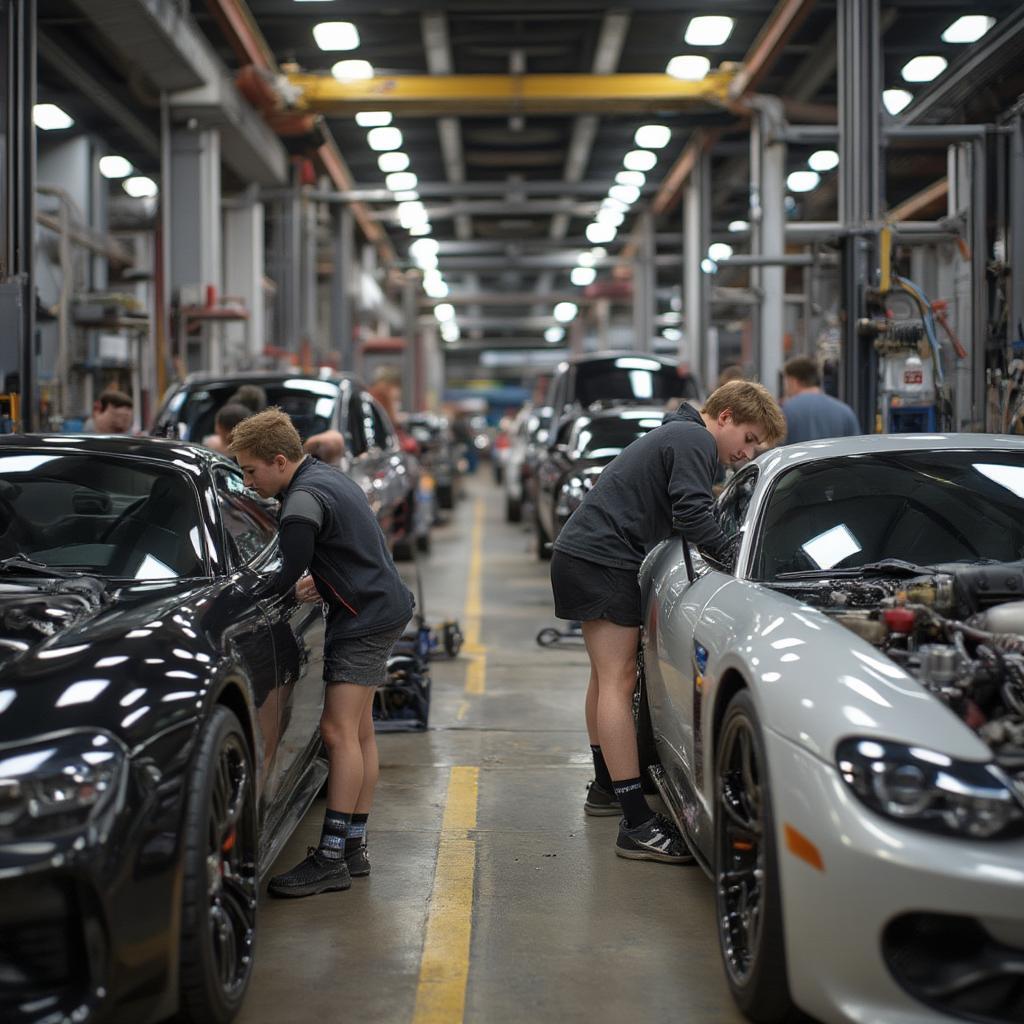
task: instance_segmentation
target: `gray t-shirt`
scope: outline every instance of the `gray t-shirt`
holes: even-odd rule
[[[787,400],[782,407],[787,425],[786,443],[797,443],[827,438],[853,436],[863,433],[855,414],[849,406],[837,399],[822,392],[803,392]]]

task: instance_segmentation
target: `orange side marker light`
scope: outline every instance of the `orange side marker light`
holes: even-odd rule
[[[816,845],[800,832],[787,823],[784,827],[786,846],[790,853],[802,860],[817,870],[824,872],[824,862]]]

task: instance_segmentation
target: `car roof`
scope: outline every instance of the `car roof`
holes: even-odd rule
[[[0,455],[10,450],[44,452],[51,454],[70,453],[81,455],[115,455],[145,458],[160,462],[182,464],[183,456],[203,465],[223,463],[237,468],[236,464],[221,454],[197,444],[170,439],[146,436],[53,433],[49,434],[0,434]]]
[[[659,416],[664,417],[667,413],[661,404],[628,403],[630,404],[612,405],[594,408],[589,407],[576,418],[576,422],[583,420],[591,421]]]
[[[648,360],[669,367],[675,368],[679,365],[678,360],[646,352],[641,352],[626,350],[613,350],[572,356],[558,367],[578,366],[613,361],[624,357]]]
[[[950,433],[946,434],[884,434],[825,439],[787,445],[770,450],[755,460],[765,478],[771,478],[794,466],[827,459],[865,455],[889,454],[941,450],[997,450],[1024,453],[1024,437],[994,434]]]
[[[364,387],[363,381],[354,374],[343,371],[334,371],[326,375],[299,372],[277,371],[241,371],[229,373],[194,372],[189,374],[177,386],[175,390],[186,388],[190,389],[195,386],[257,384],[277,383],[290,380],[314,381],[339,384],[347,382],[359,387]]]

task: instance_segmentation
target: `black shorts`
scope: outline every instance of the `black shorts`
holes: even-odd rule
[[[555,549],[551,562],[551,580],[557,618],[573,621],[585,621],[603,619],[624,627],[639,627],[642,623],[640,591],[637,570],[611,567],[587,561]]]

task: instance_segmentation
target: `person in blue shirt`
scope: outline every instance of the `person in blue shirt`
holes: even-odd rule
[[[826,438],[858,435],[863,433],[853,408],[822,391],[819,369],[815,361],[807,357],[797,357],[788,361],[783,367],[785,400],[782,407],[787,427],[785,443],[790,444]]]

